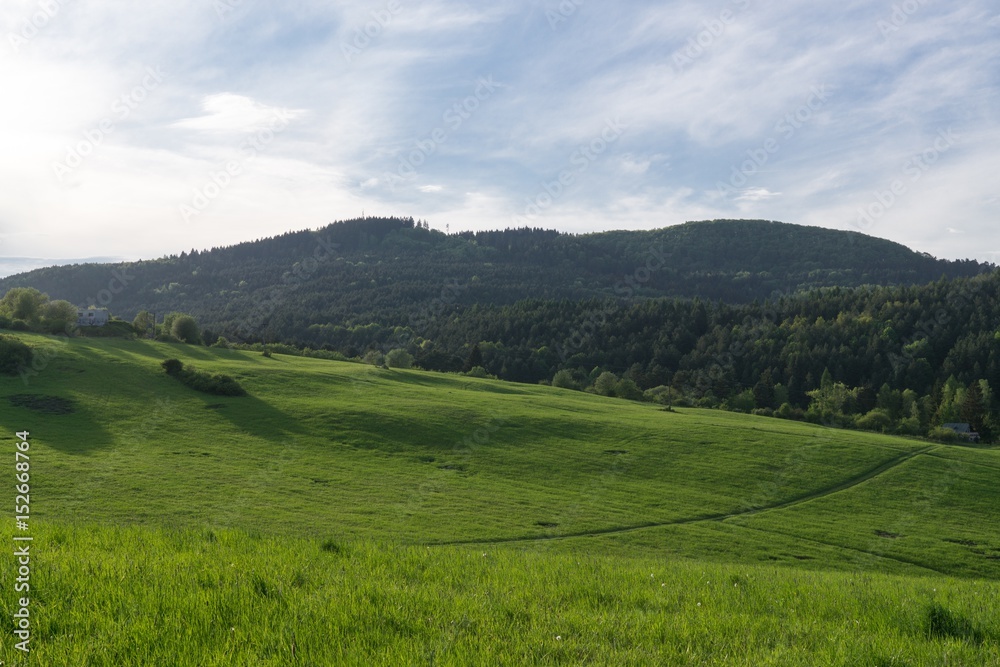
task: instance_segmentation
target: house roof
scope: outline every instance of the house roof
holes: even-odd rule
[[[950,429],[955,431],[959,433],[970,433],[972,432],[970,424],[966,423],[948,423],[943,425],[944,428]]]

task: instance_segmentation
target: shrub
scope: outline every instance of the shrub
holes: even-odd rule
[[[468,371],[463,374],[469,377],[488,379],[497,379],[496,376],[491,375],[484,367],[480,366],[474,366]]]
[[[201,332],[194,318],[189,315],[185,315],[181,314],[176,316],[173,320],[171,325],[170,332],[173,336],[182,342],[189,344],[202,344]]]
[[[131,323],[120,320],[111,320],[105,325],[100,327],[94,326],[80,327],[76,330],[81,336],[99,338],[111,338],[115,337],[124,338],[135,338],[135,330]]]
[[[784,402],[775,413],[775,416],[783,419],[796,420],[800,421],[805,419],[805,412],[800,408],[793,407],[790,403]]]
[[[176,359],[168,359],[160,364],[167,374],[179,380],[184,384],[194,390],[215,395],[230,396],[243,396],[247,393],[234,378],[221,374],[211,374],[198,371],[193,367],[184,367],[183,363]]]
[[[221,336],[210,346],[214,348],[218,348],[229,349],[230,347],[230,343],[225,337]]]
[[[378,367],[381,367],[385,365],[385,356],[379,350],[368,350],[362,358],[362,362],[366,364]]]
[[[893,426],[893,421],[888,412],[880,408],[876,408],[857,420],[857,427],[863,430],[879,432],[883,432],[889,429]]]
[[[387,366],[391,368],[408,369],[412,367],[413,361],[413,357],[406,350],[397,348],[390,351],[386,356],[385,361]]]
[[[13,375],[17,374],[21,369],[30,365],[32,361],[32,352],[31,348],[17,337],[8,335],[0,335],[0,374]]]
[[[560,388],[577,390],[580,388],[579,384],[574,377],[573,372],[567,369],[564,369],[557,372],[554,376],[551,382],[551,386]]]
[[[167,359],[160,364],[162,366],[167,374],[173,376],[179,374],[183,369],[183,363],[177,359]]]
[[[180,373],[179,377],[184,384],[195,390],[205,393],[224,396],[245,396],[246,392],[233,377],[221,374],[211,374],[198,371],[193,368],[187,368]]]
[[[615,395],[615,389],[618,383],[618,378],[613,372],[605,371],[595,380],[594,387],[595,394],[596,393],[603,396],[611,396]]]
[[[644,398],[649,401],[665,405],[675,404],[684,396],[674,388],[663,385],[658,386],[644,391]]]
[[[627,400],[640,401],[644,398],[643,393],[632,379],[628,378],[623,378],[616,383],[614,390],[614,395]]]
[[[959,436],[955,431],[941,427],[934,427],[928,433],[928,438],[939,442],[952,443],[959,441]]]
[[[734,412],[746,413],[748,414],[756,407],[756,402],[754,394],[752,390],[748,389],[732,397],[722,405],[724,409]]]

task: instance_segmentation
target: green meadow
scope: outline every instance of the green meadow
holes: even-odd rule
[[[10,519],[0,537],[12,543],[15,431],[31,432],[32,664],[45,665],[647,665],[1000,665],[1000,507],[997,490],[1000,450],[937,444],[715,411],[677,410],[543,387],[321,360],[140,341],[69,339],[18,333],[46,359],[29,377],[0,377],[0,423],[8,443]],[[238,380],[249,396],[227,397],[198,393],[164,373],[159,363],[169,358]],[[15,563],[9,555],[0,564],[3,621],[13,631]],[[25,664],[8,631],[0,647],[4,664]]]

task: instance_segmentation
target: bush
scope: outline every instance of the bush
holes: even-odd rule
[[[551,386],[560,388],[578,390],[580,389],[579,384],[574,377],[573,372],[567,369],[564,369],[557,372],[554,376],[551,382]]]
[[[933,427],[928,433],[927,437],[930,439],[941,442],[950,443],[959,442],[959,436],[955,431],[941,427]]]
[[[618,383],[618,378],[613,372],[605,371],[595,380],[594,387],[595,394],[596,393],[603,396],[615,396],[615,389]]]
[[[385,364],[385,356],[379,350],[368,350],[362,358],[362,362],[366,364],[378,367],[383,367]]]
[[[662,385],[644,391],[645,400],[665,405],[677,404],[678,401],[682,399],[683,395],[674,388]]]
[[[922,430],[920,420],[914,417],[910,417],[902,420],[897,428],[897,432],[902,435],[916,436],[921,434]]]
[[[224,396],[245,396],[246,392],[233,377],[221,374],[211,374],[198,371],[193,368],[187,368],[180,373],[179,377],[184,384],[195,390],[205,393]]]
[[[876,408],[857,420],[857,427],[863,430],[879,432],[884,432],[892,428],[893,421],[888,412],[882,409]]]
[[[189,315],[185,315],[181,314],[176,316],[173,320],[171,325],[170,332],[173,336],[182,342],[189,344],[202,344],[201,332],[194,318]]]
[[[475,366],[465,373],[464,372],[464,376],[484,379],[497,379],[496,376],[491,375],[484,367],[480,366]]]
[[[753,391],[748,389],[732,397],[722,405],[724,410],[749,414],[756,407],[756,401]]]
[[[8,335],[0,335],[0,374],[15,375],[22,369],[30,365],[32,361],[32,349],[17,337]]]
[[[623,378],[616,383],[614,390],[614,395],[627,400],[642,401],[644,397],[643,393],[632,379],[628,378]]]
[[[176,359],[168,359],[161,363],[167,374],[178,379],[187,386],[198,391],[215,395],[230,396],[243,396],[247,393],[234,378],[226,375],[201,372],[192,367],[185,368],[182,362]]]
[[[391,368],[404,369],[412,368],[413,362],[413,357],[406,350],[397,348],[390,351],[385,358],[386,365]]]
[[[221,336],[210,346],[213,348],[229,349],[230,345],[229,341],[225,337]]]
[[[793,407],[790,403],[784,402],[775,413],[776,417],[784,419],[801,421],[805,419],[805,412],[800,408]]]
[[[160,364],[162,366],[167,374],[173,376],[179,374],[183,369],[183,363],[177,359],[167,359]]]
[[[99,338],[135,338],[135,330],[131,323],[120,320],[112,320],[103,326],[92,326],[80,327],[76,330],[81,336]]]

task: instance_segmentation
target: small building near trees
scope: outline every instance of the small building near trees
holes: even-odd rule
[[[107,325],[110,320],[110,312],[106,309],[100,309],[90,308],[88,309],[78,309],[77,314],[77,325],[83,327],[101,327]]]
[[[971,442],[977,443],[980,441],[980,437],[979,433],[972,431],[970,423],[947,423],[943,424],[943,428],[954,431],[958,436]]]

